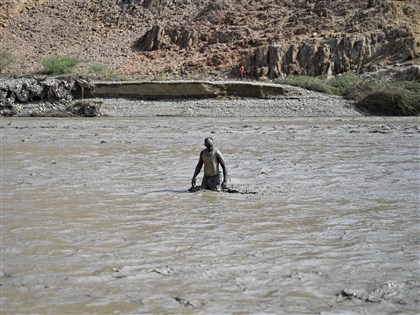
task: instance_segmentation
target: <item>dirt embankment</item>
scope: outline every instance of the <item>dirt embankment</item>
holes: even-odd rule
[[[264,83],[229,81],[208,82],[192,81],[144,82],[95,82],[90,82],[79,79],[65,78],[37,77],[0,81],[0,110],[2,116],[102,116],[178,116],[182,117],[195,116],[203,116],[216,117],[220,116],[245,117],[342,116],[355,116],[360,114],[353,103],[340,97],[326,95],[290,86]]]

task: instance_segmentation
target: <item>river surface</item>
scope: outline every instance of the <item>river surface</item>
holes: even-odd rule
[[[420,123],[418,118],[314,118],[310,119],[149,117],[151,118],[41,119],[1,118],[1,314],[267,314],[417,314],[419,310],[419,191]],[[242,193],[186,192],[206,136],[212,136],[225,157],[230,174],[229,185]]]

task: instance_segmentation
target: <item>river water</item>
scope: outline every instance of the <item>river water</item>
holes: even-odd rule
[[[419,310],[419,157],[420,123],[418,118],[309,118],[305,119],[257,118],[197,118],[152,117],[148,118],[43,119],[1,118],[1,171],[1,268],[1,314],[239,314],[417,314]],[[230,174],[229,185],[243,193],[187,192],[204,138],[210,135],[224,155]]]

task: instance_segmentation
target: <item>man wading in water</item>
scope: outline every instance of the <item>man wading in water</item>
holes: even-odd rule
[[[227,178],[228,174],[224,159],[220,151],[214,148],[214,142],[212,138],[208,136],[204,142],[206,149],[202,150],[191,182],[192,188],[196,187],[196,178],[200,172],[204,163],[204,174],[201,186],[201,189],[220,191],[222,187],[222,189],[227,189]],[[223,168],[223,182],[221,182],[221,175],[219,165]]]

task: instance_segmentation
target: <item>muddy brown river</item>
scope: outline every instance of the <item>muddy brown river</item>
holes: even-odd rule
[[[1,118],[1,314],[370,314],[417,314],[419,310],[420,271],[419,266],[419,166],[420,122],[418,118],[359,117],[355,118],[198,118],[150,117],[139,118],[53,119]],[[205,136],[212,136],[225,157],[230,174],[229,185],[240,193],[187,192]]]

